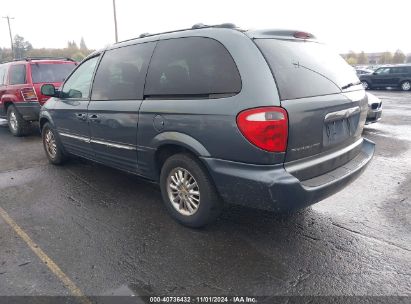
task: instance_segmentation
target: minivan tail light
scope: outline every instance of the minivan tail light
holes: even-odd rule
[[[21,89],[21,94],[25,102],[26,101],[38,101],[37,95],[34,88],[32,87],[29,87]]]
[[[259,148],[271,152],[285,152],[287,147],[288,129],[288,116],[286,110],[280,107],[262,107],[245,110],[241,112],[237,115],[237,124],[239,129],[246,139]]]

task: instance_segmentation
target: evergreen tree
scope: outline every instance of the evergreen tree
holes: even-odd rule
[[[86,51],[88,49],[86,45],[83,37],[81,37],[80,46],[80,50],[82,51]]]

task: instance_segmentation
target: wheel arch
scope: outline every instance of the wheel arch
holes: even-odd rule
[[[2,103],[4,109],[4,113],[7,115],[7,113],[9,106],[14,104],[12,100],[5,99],[7,100],[3,100]]]
[[[6,114],[9,106],[13,104],[17,101],[15,96],[10,94],[4,94],[1,99],[1,102],[4,108]]]
[[[155,166],[156,177],[158,178],[162,167],[166,159],[175,154],[180,153],[186,153],[198,158],[201,157],[209,157],[211,156],[208,150],[198,141],[192,137],[186,134],[177,132],[165,132],[157,135],[152,141],[152,145],[155,149],[154,157],[153,162]]]
[[[48,123],[52,124],[54,127],[53,121],[51,115],[47,112],[45,111],[40,114],[39,123],[40,132],[42,132],[42,130],[45,124]]]

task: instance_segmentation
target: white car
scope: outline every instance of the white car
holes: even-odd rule
[[[382,115],[382,102],[379,98],[372,94],[367,92],[368,102],[368,112],[366,120],[366,124],[374,123],[380,120]]]

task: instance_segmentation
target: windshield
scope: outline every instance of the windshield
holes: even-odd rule
[[[63,82],[70,72],[74,69],[75,65],[74,63],[51,64],[45,63],[36,63],[31,65],[32,75],[32,79],[33,83],[58,83]]]
[[[347,64],[342,57],[325,45],[316,42],[296,40],[262,39],[256,39],[255,41],[267,60],[274,74],[280,93],[281,99],[292,99],[339,93],[346,86],[352,84],[358,84],[359,80],[353,68]]]

